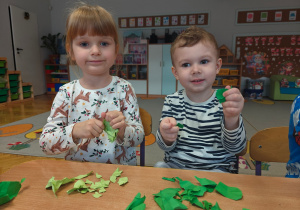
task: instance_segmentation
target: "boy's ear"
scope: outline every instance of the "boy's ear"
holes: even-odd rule
[[[218,58],[216,65],[216,73],[218,74],[221,68],[222,64],[222,59],[220,58]]]
[[[173,66],[171,67],[172,71],[173,74],[177,81],[178,79],[179,81],[178,73],[175,67]]]

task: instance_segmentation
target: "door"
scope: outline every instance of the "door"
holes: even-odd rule
[[[149,59],[148,86],[148,94],[153,95],[161,95],[162,85],[162,45],[149,45]]]
[[[38,31],[37,16],[33,13],[11,5],[9,7],[10,13],[10,17],[12,37],[14,56],[15,70],[21,71],[21,77],[23,82],[28,82],[32,83],[34,95],[40,95],[45,93],[46,89],[43,65],[40,58],[40,48],[39,44]]]
[[[173,74],[171,69],[172,65],[171,57],[170,52],[171,45],[167,44],[169,45],[163,45],[163,56],[162,79],[162,95],[167,95],[172,94],[176,92],[176,79]]]

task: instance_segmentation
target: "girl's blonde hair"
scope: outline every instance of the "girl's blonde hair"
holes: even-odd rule
[[[67,19],[66,26],[66,48],[69,58],[71,64],[75,64],[74,63],[71,58],[73,53],[72,44],[73,39],[77,37],[77,36],[81,36],[87,33],[92,36],[98,35],[103,36],[110,36],[114,39],[116,48],[116,53],[117,53],[119,45],[117,28],[113,18],[111,14],[103,8],[99,6],[95,6],[84,4],[86,3],[81,3],[80,5],[71,11]]]

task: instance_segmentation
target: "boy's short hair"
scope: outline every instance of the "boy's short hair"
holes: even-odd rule
[[[171,50],[170,50],[172,62],[173,66],[174,66],[173,56],[176,49],[182,47],[190,47],[195,45],[201,41],[201,42],[205,42],[211,44],[215,49],[217,54],[217,58],[219,58],[219,53],[217,41],[216,41],[214,36],[210,33],[199,27],[195,26],[192,26],[188,28],[179,35],[177,37],[174,41],[171,46]]]
[[[117,28],[114,20],[112,16],[108,11],[103,8],[99,6],[94,6],[83,3],[80,3],[78,7],[74,8],[70,13],[67,20],[66,25],[66,48],[68,53],[72,53],[72,43],[73,39],[79,35],[81,36],[87,33],[92,36],[96,35],[105,36],[110,36],[114,39],[116,46],[116,52],[117,54],[117,49],[119,45],[119,41]]]

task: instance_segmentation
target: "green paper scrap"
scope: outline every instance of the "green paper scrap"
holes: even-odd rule
[[[96,191],[93,195],[93,197],[98,198],[102,196],[103,195],[97,192]]]
[[[53,190],[55,197],[56,195],[56,193],[60,187],[62,185],[75,181],[75,180],[84,178],[92,174],[94,172],[92,171],[90,172],[89,173],[84,175],[80,175],[76,177],[72,178],[68,178],[66,177],[61,180],[55,180],[55,177],[52,177],[48,182],[45,188],[48,189],[46,188],[52,187],[52,192]]]
[[[116,178],[121,175],[122,171],[119,170],[119,168],[117,168],[110,178],[110,181],[114,183],[116,182]]]
[[[173,182],[177,181],[176,180],[175,178],[171,178],[163,177],[162,179]]]
[[[241,190],[235,187],[230,187],[221,182],[218,182],[220,183],[216,186],[215,190],[221,194],[225,197],[226,197],[233,200],[238,200],[242,198],[243,196]]]
[[[205,200],[202,201],[203,207],[203,209],[208,210],[210,210],[212,206],[212,203],[209,202]]]
[[[77,180],[79,181],[75,182],[74,187],[66,192],[69,194],[70,194],[75,191],[77,191],[84,194],[84,193],[88,192],[88,188],[83,180]]]
[[[179,190],[180,192],[181,190],[181,188],[167,188],[163,190],[156,194],[152,194],[156,197],[154,197],[155,202],[159,205],[161,209],[171,209],[169,210],[176,209],[187,209],[187,206],[183,205],[180,200],[173,198],[178,196],[180,198]]]
[[[120,179],[119,177],[118,183],[120,186],[126,184],[128,181],[128,177],[121,177]]]
[[[110,182],[110,180],[106,180],[102,179],[98,182],[94,182],[96,183],[91,184],[90,188],[95,189],[107,188],[109,186]]]
[[[96,178],[100,179],[101,177],[102,179],[102,175],[99,175],[97,172],[96,174]]]
[[[222,89],[218,89],[216,93],[216,96],[220,103],[222,103],[226,101],[225,97],[223,95],[224,92],[228,90],[229,89],[224,88]]]
[[[8,202],[17,196],[21,188],[21,182],[22,184],[25,180],[25,178],[23,178],[20,182],[16,181],[6,181],[0,182],[0,205],[4,204]]]
[[[142,197],[141,198],[141,193],[138,193],[133,200],[127,207],[126,210],[143,210],[147,207],[146,206],[144,202],[146,198],[146,196]]]
[[[107,134],[110,142],[114,142],[116,139],[117,135],[119,131],[118,129],[113,129],[109,122],[104,119],[104,121],[103,122],[105,127],[104,130]]]
[[[216,204],[210,209],[213,210],[221,210],[221,207],[220,209],[219,205],[217,201]]]
[[[181,125],[183,124],[177,123],[176,127],[177,125],[179,128],[183,128],[185,126]]]
[[[205,178],[200,178],[196,176],[195,177],[201,185],[205,187],[206,189],[207,187],[207,192],[213,192],[217,184],[215,184],[217,183],[213,181]]]

